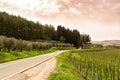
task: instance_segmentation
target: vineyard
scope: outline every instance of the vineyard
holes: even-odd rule
[[[70,62],[75,68],[82,77],[86,80],[120,80],[120,50],[118,49],[98,49],[94,50],[85,50],[75,51],[71,51],[69,55],[68,54],[68,58]]]

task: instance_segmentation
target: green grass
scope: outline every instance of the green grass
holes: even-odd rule
[[[70,63],[67,57],[69,53],[70,52],[66,52],[64,53],[63,53],[59,55],[55,58],[57,58],[57,65],[56,69],[52,72],[48,79],[49,80],[82,80],[84,79],[80,78],[80,74],[79,76],[77,72],[75,69]]]
[[[56,49],[52,48],[48,49],[44,49],[38,50],[32,50],[28,51],[24,50],[21,52],[18,50],[13,51],[9,52],[5,51],[4,50],[0,51],[0,63],[6,62],[19,59],[30,57],[38,55],[45,54],[47,53],[56,51]]]
[[[77,48],[73,47],[53,47],[53,49],[58,50],[75,50]]]
[[[76,49],[72,47],[53,47],[49,49],[33,50],[29,50],[31,51],[24,50],[21,52],[18,50],[7,52],[9,51],[1,50],[0,53],[0,63],[6,62],[19,59],[30,57],[39,55],[48,53],[53,52],[59,50],[67,50]]]

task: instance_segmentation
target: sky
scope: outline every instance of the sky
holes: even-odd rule
[[[85,34],[85,33],[90,35],[92,40],[94,41],[111,40],[120,40],[120,0],[0,0],[0,12],[4,12],[4,11],[10,14],[22,16],[23,17],[36,22],[37,21],[43,24],[52,24],[56,29],[57,25],[60,25],[64,26],[67,28],[73,29],[77,29],[81,34]]]

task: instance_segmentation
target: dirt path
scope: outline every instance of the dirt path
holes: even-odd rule
[[[56,58],[54,57],[50,59],[49,60],[42,63],[30,69],[25,71],[13,76],[8,79],[5,80],[47,80],[47,79],[51,72],[55,69],[56,65]]]

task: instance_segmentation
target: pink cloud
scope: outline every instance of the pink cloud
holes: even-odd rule
[[[21,15],[31,16],[41,18],[41,17],[48,18],[58,18],[62,16],[64,16],[64,18],[72,18],[78,20],[89,19],[93,19],[104,22],[119,22],[120,20],[120,1],[118,0],[34,0],[36,1],[30,0],[11,0],[13,1],[7,0],[3,0],[5,1],[0,1],[0,11],[8,11],[10,13]]]

